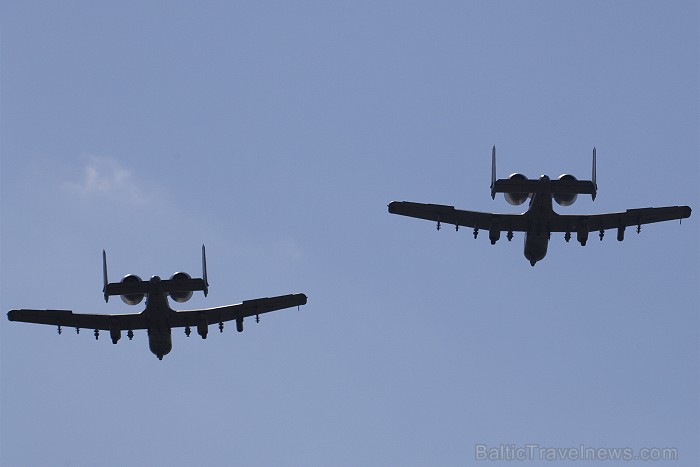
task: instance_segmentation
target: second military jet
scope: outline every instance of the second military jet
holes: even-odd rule
[[[596,178],[596,151],[593,149],[592,177],[589,181],[578,180],[573,175],[564,174],[554,180],[545,175],[536,180],[530,180],[522,174],[514,173],[507,179],[496,179],[495,146],[492,151],[491,195],[494,199],[496,193],[503,193],[507,202],[512,205],[520,205],[529,200],[529,209],[523,214],[499,214],[460,210],[450,206],[409,202],[391,202],[388,207],[389,213],[435,221],[439,231],[441,223],[452,224],[457,229],[461,226],[473,228],[474,239],[480,230],[488,230],[491,245],[499,240],[501,232],[507,232],[507,240],[512,240],[514,232],[525,232],[524,255],[532,266],[545,257],[551,232],[563,232],[565,240],[569,241],[573,231],[582,247],[586,244],[589,233],[597,231],[602,241],[606,229],[617,229],[617,239],[622,242],[626,226],[636,226],[639,234],[642,224],[688,218],[692,211],[688,206],[630,209],[622,212],[588,215],[560,215],[553,211],[553,200],[562,206],[571,206],[576,200],[578,194],[590,194],[594,201],[597,189]]]

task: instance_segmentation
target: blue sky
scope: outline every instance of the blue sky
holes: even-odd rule
[[[50,308],[99,313],[133,312],[118,299],[103,303],[100,250],[107,249],[111,280],[129,273],[168,276],[177,269],[199,274],[199,245],[208,246],[210,295],[195,297],[180,309],[222,305],[252,298],[298,292],[309,295],[307,306],[266,315],[239,335],[231,325],[204,341],[173,330],[173,350],[161,363],[149,352],[145,332],[115,346],[90,334],[0,320],[0,462],[4,465],[467,465],[474,462],[476,445],[619,448],[674,447],[681,461],[654,465],[695,465],[699,462],[700,414],[700,233],[697,220],[700,141],[700,13],[697,1],[473,2],[78,2],[27,2],[4,2],[1,11],[1,214],[0,308]],[[490,200],[490,146],[497,145],[499,177],[512,173],[589,176],[591,148],[598,147],[598,199],[583,198],[562,213],[596,213],[651,206],[690,205],[695,211],[688,221],[650,225],[619,243],[611,231],[601,243],[593,235],[585,249],[554,234],[547,257],[533,268],[522,255],[522,236],[490,246],[488,238],[386,213],[390,200],[440,203],[480,211],[519,212],[500,197]],[[480,461],[481,465],[512,465],[508,462]]]

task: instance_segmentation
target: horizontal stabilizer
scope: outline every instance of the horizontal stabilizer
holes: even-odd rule
[[[206,284],[203,279],[197,278],[192,279],[160,280],[156,280],[137,282],[125,282],[111,283],[107,284],[105,291],[105,296],[124,295],[149,294],[200,291],[206,290]]]
[[[492,191],[494,193],[528,193],[533,194],[537,193],[558,194],[589,194],[594,195],[596,191],[596,187],[592,181],[572,180],[545,180],[500,179],[495,181]]]

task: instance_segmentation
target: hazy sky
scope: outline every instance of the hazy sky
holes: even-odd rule
[[[700,8],[697,1],[242,2],[3,2],[0,9],[1,211],[0,308],[55,308],[87,313],[139,312],[114,298],[106,305],[102,299],[101,250],[106,248],[112,281],[128,273],[166,277],[179,269],[200,275],[200,245],[207,244],[210,292],[206,300],[200,294],[177,309],[224,305],[258,297],[304,292],[309,305],[248,320],[242,335],[230,324],[221,335],[213,325],[206,341],[173,329],[173,351],[161,361],[149,352],[145,331],[114,346],[106,336],[96,342],[91,333],[0,320],[1,370],[0,465],[145,465],[435,466],[472,465],[482,447],[580,448],[676,448],[680,460],[643,465],[691,466],[700,463],[700,253],[699,248]],[[436,231],[434,223],[387,214],[390,200],[440,203],[479,211],[522,212],[489,194],[491,145],[498,147],[498,176],[512,174],[590,177],[591,149],[597,146],[599,191],[595,203],[584,197],[561,213],[596,213],[651,206],[690,205],[694,212],[688,221],[649,225],[618,243],[612,230],[601,243],[593,234],[586,248],[553,234],[547,257],[533,268],[523,256],[522,233],[491,246],[485,233],[474,240],[469,229]],[[602,465],[599,461],[559,462],[551,465]],[[510,465],[514,462],[482,460],[477,465]]]

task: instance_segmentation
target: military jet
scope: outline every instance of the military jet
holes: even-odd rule
[[[106,303],[110,296],[117,295],[128,305],[138,305],[145,297],[146,301],[145,308],[142,312],[129,314],[78,314],[68,310],[50,310],[16,309],[8,312],[8,320],[57,326],[60,335],[63,327],[72,327],[79,333],[81,328],[94,330],[94,335],[97,340],[101,331],[109,331],[112,343],[116,344],[120,340],[122,331],[126,330],[129,340],[133,339],[135,330],[147,330],[150,349],[160,360],[172,350],[171,328],[184,326],[186,337],[190,336],[191,328],[195,326],[202,339],[206,339],[209,325],[218,323],[219,331],[223,332],[224,322],[235,320],[237,331],[243,332],[243,318],[255,316],[258,323],[260,314],[306,304],[308,298],[303,294],[294,294],[249,300],[236,304],[217,307],[184,311],[176,311],[169,307],[168,297],[178,303],[187,302],[192,296],[194,291],[202,291],[206,297],[208,290],[205,248],[203,244],[202,249],[202,278],[193,278],[185,272],[176,272],[168,281],[154,275],[149,281],[144,281],[134,274],[126,275],[120,282],[108,283],[107,273],[106,254],[103,250],[103,264],[104,296]]]
[[[578,180],[573,175],[564,174],[552,181],[546,174],[533,181],[521,173],[514,173],[506,179],[496,179],[496,154],[494,145],[492,152],[491,197],[495,199],[495,193],[503,193],[507,202],[512,205],[520,205],[529,200],[529,209],[523,214],[499,214],[460,210],[450,206],[409,202],[391,202],[388,206],[389,213],[435,221],[439,230],[442,223],[454,225],[456,230],[461,226],[472,228],[475,239],[480,230],[487,230],[491,244],[495,244],[500,238],[501,232],[507,232],[507,240],[512,240],[514,232],[525,232],[524,256],[533,266],[545,257],[552,232],[564,232],[564,241],[568,242],[575,231],[578,243],[585,247],[590,232],[598,232],[602,241],[606,229],[617,229],[617,240],[623,241],[626,226],[636,226],[637,234],[645,224],[690,217],[691,210],[688,206],[630,209],[623,212],[587,215],[560,215],[553,211],[553,201],[562,206],[570,206],[576,201],[578,194],[590,194],[594,201],[597,193],[596,175],[596,150],[593,148],[592,171],[592,180]]]

